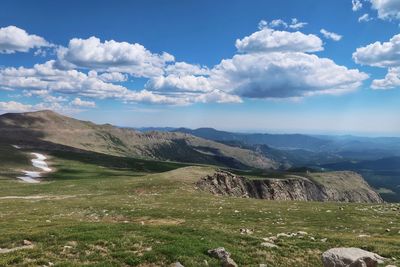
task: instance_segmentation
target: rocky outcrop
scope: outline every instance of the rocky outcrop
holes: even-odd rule
[[[299,176],[291,176],[281,179],[273,179],[251,180],[245,177],[237,176],[229,172],[219,170],[212,175],[208,175],[200,179],[196,184],[199,189],[210,192],[216,195],[223,195],[239,197],[263,199],[276,200],[316,201],[360,202],[367,203],[383,203],[382,198],[374,191],[369,186],[360,175],[352,172],[341,172],[327,173],[325,177],[315,176],[315,180]],[[340,183],[343,178],[346,184]],[[317,175],[323,175],[322,172]]]
[[[219,247],[219,248],[208,250],[208,254],[212,257],[219,259],[221,262],[222,267],[239,267],[231,257],[231,254],[222,247]]]
[[[332,248],[322,254],[322,261],[324,267],[376,267],[380,264],[384,262],[384,258],[377,254],[357,248]]]

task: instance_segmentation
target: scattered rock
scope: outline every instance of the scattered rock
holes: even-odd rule
[[[23,240],[23,245],[25,246],[29,246],[33,244],[31,241],[27,240]]]
[[[238,265],[230,258],[231,254],[222,247],[219,247],[219,248],[208,250],[208,254],[213,257],[221,260],[222,264],[223,267],[237,267]]]
[[[252,229],[242,228],[240,230],[241,235],[242,234],[253,234],[253,230]]]
[[[294,235],[290,234],[283,233],[279,233],[276,235],[277,238],[282,237],[291,237]]]
[[[260,246],[262,246],[270,248],[278,248],[278,246],[272,243],[268,242],[264,242],[260,244],[262,245]]]
[[[322,261],[324,267],[347,267],[351,266],[358,267],[377,267],[379,262],[379,264],[383,263],[384,258],[374,253],[357,248],[352,247],[348,248],[342,248],[333,248],[326,251],[322,254]]]
[[[320,241],[324,243],[327,242],[327,238],[322,238]]]
[[[267,242],[273,243],[274,242],[278,239],[276,236],[272,236],[272,237],[263,238],[264,241]]]
[[[185,266],[180,263],[181,262],[176,262],[172,264],[171,263],[170,267],[183,267]]]
[[[387,232],[388,232],[392,231],[389,229],[384,230]]]

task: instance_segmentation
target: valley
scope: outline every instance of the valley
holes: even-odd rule
[[[0,116],[2,138],[0,144],[0,221],[0,266],[174,266],[178,262],[184,266],[221,266],[220,260],[209,256],[208,250],[224,246],[238,266],[259,266],[263,264],[274,266],[320,266],[322,252],[334,247],[356,247],[377,253],[385,258],[385,264],[399,264],[400,204],[383,203],[381,198],[358,174],[347,171],[319,171],[309,168],[287,166],[278,158],[245,146],[232,146],[184,133],[136,132],[129,129],[121,130],[109,125],[103,126],[81,121],[45,111],[41,112]],[[200,186],[199,181],[222,172],[241,178],[210,180],[220,187]],[[36,183],[29,183],[16,179],[24,173],[40,172],[40,177],[34,177]],[[331,165],[323,168],[352,170],[351,166]],[[273,152],[286,153],[274,147]]]

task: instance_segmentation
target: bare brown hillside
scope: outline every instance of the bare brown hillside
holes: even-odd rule
[[[256,152],[241,148],[233,147],[187,134],[174,132],[155,132],[143,133],[130,129],[125,129],[113,126],[109,124],[98,125],[91,122],[78,120],[46,110],[37,112],[19,113],[9,113],[0,116],[0,130],[2,141],[23,145],[51,147],[57,145],[107,154],[143,158],[218,165],[236,168],[244,168],[249,167],[265,169],[275,168],[279,165],[272,160]]]

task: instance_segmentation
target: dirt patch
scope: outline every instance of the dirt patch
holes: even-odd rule
[[[157,219],[156,219],[144,217],[143,218],[135,219],[135,222],[139,223],[143,225],[179,225],[184,223],[186,221],[183,219],[167,218]]]
[[[61,200],[71,198],[79,197],[84,196],[89,196],[94,194],[81,194],[79,195],[40,195],[22,196],[6,196],[0,197],[0,200],[14,199],[33,200]]]
[[[34,244],[31,243],[33,242],[26,240],[25,239],[22,246],[18,246],[13,248],[3,248],[5,249],[0,248],[0,254],[12,253],[13,252],[26,249],[32,249],[34,248]]]

